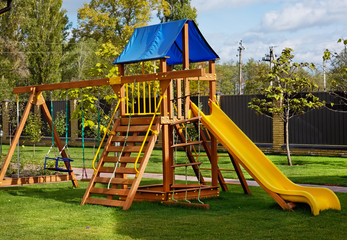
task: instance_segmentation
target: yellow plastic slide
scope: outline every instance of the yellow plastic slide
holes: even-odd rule
[[[236,125],[214,102],[209,102],[210,106],[212,109],[212,114],[208,115],[205,115],[200,111],[195,104],[191,103],[193,112],[195,116],[200,115],[202,119],[202,122],[227,150],[248,172],[265,190],[278,194],[284,200],[292,202],[300,202],[309,204],[313,215],[318,215],[320,211],[330,209],[341,210],[340,202],[336,195],[330,189],[313,187],[304,187],[295,184],[286,177],[263,153]]]

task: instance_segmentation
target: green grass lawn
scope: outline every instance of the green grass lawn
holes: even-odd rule
[[[80,206],[79,204],[84,193],[87,183],[81,181],[79,189],[73,189],[70,182],[45,184],[0,189],[0,210],[2,218],[0,232],[1,239],[125,239],[241,239],[344,239],[347,233],[347,215],[345,210],[347,206],[347,194],[337,193],[342,205],[342,211],[327,210],[314,217],[310,212],[309,205],[298,205],[295,212],[282,211],[271,197],[258,187],[251,187],[252,195],[244,195],[240,187],[232,186],[229,192],[222,192],[220,198],[207,199],[203,202],[210,204],[211,210],[205,210],[163,205],[159,203],[135,202],[128,211],[123,211],[118,208],[90,205]],[[155,180],[146,180],[146,183],[155,183]]]
[[[87,182],[80,182],[80,188],[74,189],[69,182],[5,188],[0,188],[0,211],[2,218],[0,232],[0,239],[149,239],[344,239],[347,233],[347,193],[336,193],[341,203],[342,211],[327,210],[315,217],[311,214],[309,206],[305,204],[298,204],[294,212],[283,211],[273,199],[259,187],[250,187],[253,195],[244,195],[241,186],[229,186],[229,192],[221,192],[220,197],[203,201],[211,206],[209,211],[184,207],[163,205],[159,203],[135,202],[129,211],[123,211],[118,208],[91,205],[79,206],[80,202],[87,186]],[[294,167],[287,166],[285,156],[271,155],[269,157],[289,178],[298,183],[330,184],[347,186],[347,158],[302,156],[293,156]],[[37,148],[36,157],[32,158],[32,147],[20,147],[20,160],[26,164],[43,165],[45,155],[49,148],[43,147]],[[154,150],[147,171],[161,173],[161,150]],[[70,148],[70,152],[75,161],[73,167],[83,167],[82,148]],[[93,148],[86,148],[86,165],[90,166],[93,153]],[[230,160],[226,158],[220,158],[220,168],[231,168]],[[159,180],[143,179],[142,184],[158,183]],[[178,161],[185,161],[185,152],[178,152]],[[226,177],[235,177],[232,172],[226,172]],[[7,152],[8,146],[4,146],[3,152]],[[185,174],[183,170],[177,174]],[[12,161],[16,163],[16,156]]]
[[[310,156],[292,156],[294,166],[288,166],[286,156],[284,155],[268,155],[269,159],[291,180],[296,183],[318,184],[323,185],[332,185],[347,186],[347,157],[332,157]],[[33,164],[43,166],[45,156],[48,151],[49,147],[36,147],[36,154],[33,158],[33,150],[32,146],[20,146],[20,158],[22,163],[27,164]],[[162,173],[162,155],[161,150],[154,150],[151,157],[145,172],[154,173]],[[83,159],[82,148],[74,147],[69,148],[71,157],[75,161],[71,163],[73,167],[83,167]],[[85,148],[85,166],[92,169],[91,165],[94,154],[97,149],[89,148]],[[219,167],[222,169],[232,169],[232,165],[228,157],[222,157],[219,161]],[[185,152],[179,151],[177,154],[177,161],[182,163],[186,161],[186,157]],[[227,171],[222,173],[225,178],[237,178],[236,173]],[[202,167],[208,168],[210,166],[206,157],[201,157],[201,161],[203,161]],[[177,169],[176,174],[185,174],[184,168]],[[3,154],[7,153],[8,149],[8,145],[3,145]],[[17,161],[17,153],[15,153],[12,160],[15,165]],[[210,171],[204,170],[203,175],[207,177],[210,176]],[[245,172],[244,172],[247,179],[251,179],[251,177]],[[193,175],[193,173],[190,169],[187,174]],[[50,156],[54,156],[53,152],[51,152]]]

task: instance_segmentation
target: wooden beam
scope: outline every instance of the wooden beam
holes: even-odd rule
[[[173,171],[171,168],[172,163],[172,159],[170,159],[170,144],[169,146],[170,141],[169,126],[167,125],[163,125],[162,128],[162,150],[163,172],[163,191],[165,192],[169,192],[170,190],[170,186],[172,185],[173,177],[172,178]],[[168,87],[170,83],[171,82],[166,82],[160,81],[161,95],[165,98],[162,100],[161,107],[161,116],[164,117],[168,117],[168,100],[167,102],[168,94]],[[166,59],[161,59],[160,64],[160,69],[163,73],[167,71],[167,66]]]
[[[188,70],[189,68],[189,38],[188,23],[185,23],[185,24],[182,31],[182,40],[183,62],[183,70]]]
[[[109,78],[103,78],[105,79],[86,80],[82,81],[70,82],[58,83],[41,85],[37,85],[20,87],[16,87],[13,92],[16,94],[33,92],[31,91],[35,88],[38,92],[62,89],[80,88],[94,86],[100,86],[109,85]]]
[[[123,99],[121,103],[120,102],[119,112],[119,116],[123,117],[124,116],[125,116],[126,109],[125,98],[125,89],[124,84],[122,84],[119,90],[120,98]],[[125,74],[124,64],[118,64],[118,76],[123,77]]]
[[[29,184],[46,183],[56,182],[67,181],[72,180],[72,179],[71,175],[64,174],[62,175],[49,175],[32,177],[14,178],[5,178],[0,185],[2,187],[10,186],[23,185]]]
[[[211,170],[212,180],[212,186],[217,186],[218,184],[218,164],[217,145],[218,145],[217,138],[213,135],[211,135],[211,164],[212,172]],[[216,100],[216,81],[210,81],[209,84],[210,91],[209,96],[209,97],[214,103]],[[210,61],[209,64],[209,73],[211,74],[215,74],[215,61]],[[212,113],[212,109],[210,109],[210,113]]]
[[[169,72],[164,72],[149,74],[139,75],[125,76],[121,76],[120,78],[109,78],[89,80],[80,81],[49,84],[41,85],[37,85],[18,87],[14,88],[14,94],[28,93],[32,92],[35,87],[37,92],[48,91],[60,89],[65,89],[80,88],[97,86],[112,85],[129,83],[133,83],[135,78],[137,82],[142,82],[159,80],[160,81],[164,80],[168,80],[180,78],[193,78],[190,80],[197,80],[196,77],[201,77],[201,79],[211,80],[215,78],[212,74],[206,74],[205,69],[192,69],[190,70],[184,70]],[[113,80],[117,79],[117,81]]]
[[[1,168],[0,173],[0,183],[1,183],[4,177],[7,170],[12,157],[15,150],[20,137],[25,125],[27,119],[29,115],[34,98],[36,95],[36,90],[37,89],[33,88],[24,111],[21,117],[21,119],[14,136],[7,155]]]
[[[240,182],[245,194],[251,194],[251,192],[248,185],[246,180],[243,174],[239,164],[233,157],[229,152],[229,156],[236,172]]]

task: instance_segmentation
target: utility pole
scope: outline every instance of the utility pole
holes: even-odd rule
[[[270,46],[269,49],[270,50],[269,54],[265,54],[265,57],[262,58],[262,61],[266,61],[269,62],[270,70],[271,72],[272,66],[272,61],[275,59],[276,55],[274,53],[274,47],[277,47],[275,46]],[[272,86],[272,80],[270,83],[270,86]]]
[[[242,40],[240,40],[238,49],[239,53],[238,55],[239,57],[239,95],[243,94],[242,93],[242,51],[246,49],[245,48],[242,44]]]
[[[326,61],[323,57],[323,87],[325,93],[326,91]]]

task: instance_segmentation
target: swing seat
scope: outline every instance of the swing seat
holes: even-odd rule
[[[44,169],[57,171],[64,172],[72,172],[72,170],[70,170],[70,163],[75,160],[73,160],[68,158],[59,157],[55,158],[47,157],[46,155],[45,160],[45,162]],[[47,160],[54,160],[55,162],[55,167],[49,168],[51,167],[47,167]],[[59,162],[68,162],[68,165],[66,169],[60,168],[59,166]]]

